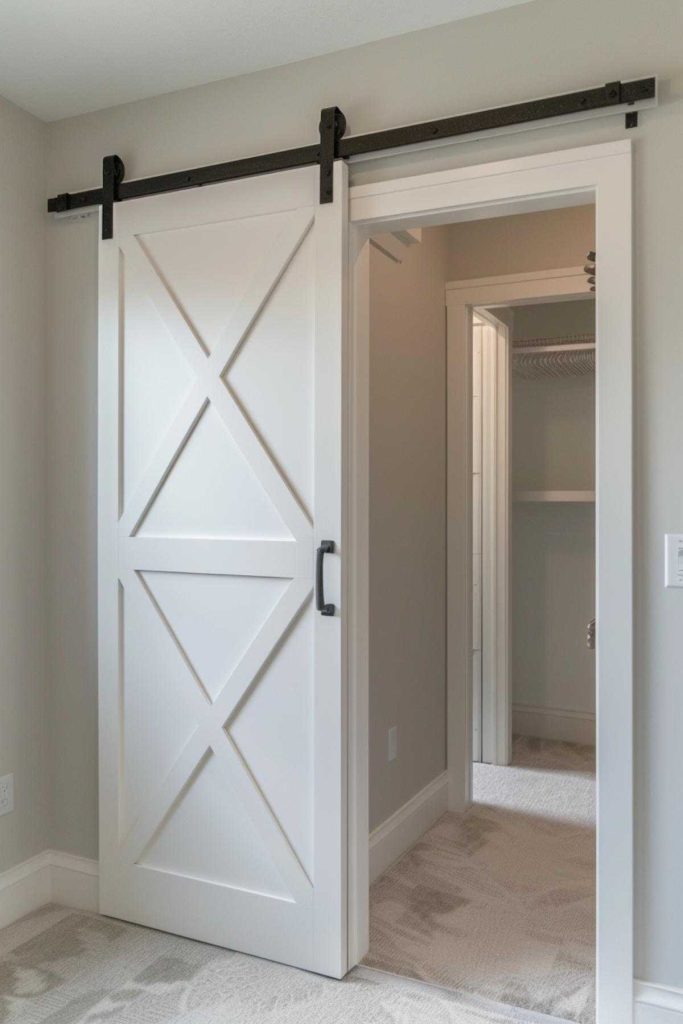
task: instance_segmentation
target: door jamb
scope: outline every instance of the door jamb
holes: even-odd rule
[[[481,504],[482,508],[481,549],[481,682],[480,761],[507,766],[511,758],[511,723],[512,701],[510,678],[509,577],[510,489],[510,459],[509,328],[488,309],[476,308],[476,315],[483,327],[488,327],[493,333],[492,343],[482,338],[481,395]],[[475,307],[470,307],[469,320],[474,324]],[[467,671],[472,672],[472,657],[468,659]],[[484,686],[485,679],[491,679],[494,685]],[[468,443],[473,452],[473,435]],[[447,325],[449,288],[447,284]],[[473,378],[470,374],[469,385],[471,391]],[[471,678],[470,691],[475,692]]]
[[[596,201],[596,247],[600,255],[600,294],[596,309],[597,362],[600,368],[596,401],[596,539],[600,581],[596,604],[600,635],[596,651],[598,706],[596,742],[599,772],[597,867],[597,1024],[629,1024],[633,1019],[633,595],[632,228],[631,143],[621,141],[356,186],[350,190],[351,324],[344,406],[347,418],[344,435],[348,450],[344,480],[346,525],[344,540],[348,554],[344,585],[347,619],[349,710],[349,964],[357,963],[366,952],[368,935],[368,639],[368,426],[367,323],[367,280],[362,273],[362,247],[372,233],[485,216]],[[448,741],[448,766],[459,765],[464,778],[469,760],[468,723],[470,696],[460,685],[461,728]],[[460,429],[460,420],[470,414],[461,408],[449,420],[449,431]],[[449,546],[449,565],[462,566],[462,552]],[[469,600],[469,579],[458,590]],[[602,466],[609,468],[609,486],[602,476]]]

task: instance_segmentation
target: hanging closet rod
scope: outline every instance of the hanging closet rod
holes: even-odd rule
[[[595,372],[595,335],[583,334],[553,339],[540,338],[520,343],[515,343],[511,346],[512,362],[512,371],[515,376],[528,380],[581,376]]]
[[[513,345],[512,350],[513,357],[524,355],[533,355],[557,353],[595,351],[595,342],[577,343],[571,342],[564,344],[530,345]]]
[[[48,212],[57,213],[103,205],[103,237],[111,237],[113,205],[118,202],[251,176],[316,164],[320,164],[320,202],[332,202],[332,166],[335,159],[354,159],[398,149],[561,118],[583,118],[597,112],[625,112],[627,129],[637,125],[637,105],[644,106],[656,101],[656,78],[650,77],[627,82],[614,81],[602,86],[565,94],[344,138],[346,123],[343,113],[336,107],[327,108],[321,112],[318,144],[182,171],[124,182],[125,168],[118,156],[104,157],[102,187],[72,193],[64,192],[48,200]]]

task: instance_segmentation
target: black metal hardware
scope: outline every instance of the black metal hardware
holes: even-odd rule
[[[319,144],[126,182],[117,178],[105,197],[105,180],[102,187],[74,193],[62,193],[48,200],[48,212],[64,212],[107,203],[111,211],[112,203],[299,167],[321,164],[321,202],[330,202],[332,197],[323,196],[323,183],[328,180],[327,171],[334,159],[347,159],[381,151],[540,121],[654,98],[656,94],[656,79],[652,77],[628,82],[615,82],[588,90],[536,100],[345,138],[343,134],[345,127],[344,115],[334,107],[326,109],[321,116]],[[333,112],[334,128],[329,127]],[[638,113],[627,112],[627,119]]]
[[[220,183],[226,181],[305,166],[318,164],[319,160],[319,145],[315,145],[176,172],[120,183],[117,198],[119,202],[191,188]],[[100,205],[102,201],[102,189],[98,188],[75,193],[64,193],[48,201],[48,212],[60,212]]]
[[[336,613],[334,604],[325,603],[324,592],[324,581],[323,570],[324,554],[333,553],[335,549],[335,545],[334,541],[328,540],[323,540],[317,550],[316,555],[316,609],[324,616],[332,616]]]
[[[634,128],[638,126],[638,111],[630,111],[625,114],[625,125],[626,129]]]
[[[619,104],[623,102],[621,96],[621,82],[618,81],[605,84],[605,91],[607,100],[612,103]]]
[[[70,193],[62,193],[49,202],[53,204],[52,208],[54,212],[64,212],[70,209]]]
[[[102,177],[102,240],[113,238],[113,204],[119,200],[118,187],[123,179],[125,172],[124,164],[116,154],[103,158]]]
[[[340,140],[339,157],[344,158],[420,143],[496,129],[618,105],[655,97],[657,80],[650,78],[621,84],[615,96],[615,85],[609,85],[579,92],[511,105],[373,133]]]
[[[333,203],[333,169],[334,161],[338,156],[338,144],[346,128],[346,118],[340,109],[336,107],[322,109],[319,127],[320,141],[320,153],[319,157],[320,169],[320,204]]]

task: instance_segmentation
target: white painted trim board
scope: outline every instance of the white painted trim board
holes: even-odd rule
[[[29,913],[51,902],[78,909],[95,912],[99,909],[98,876],[98,865],[96,861],[57,851],[47,850],[7,870],[0,875],[0,928],[5,927]]]
[[[595,714],[567,709],[528,705],[520,703],[512,703],[512,730],[515,735],[529,736],[587,745],[595,745]]]
[[[408,801],[370,834],[369,878],[370,884],[415,844],[448,808],[448,772],[443,772]]]
[[[51,865],[47,852],[43,852],[3,872],[0,876],[0,928],[4,927],[52,900],[52,886]]]
[[[510,588],[510,543],[511,523],[510,494],[511,439],[510,420],[510,340],[508,326],[488,312],[480,309],[477,316],[484,322],[481,337],[482,362],[481,381],[482,434],[481,497],[481,630],[482,646],[480,744],[483,761],[506,766],[511,762],[512,710]],[[447,304],[447,346],[451,345],[450,304]],[[450,448],[447,452],[447,465],[452,458]],[[453,400],[449,389],[447,405]],[[447,585],[453,585],[450,575]],[[472,682],[467,689],[472,692]]]
[[[640,981],[636,980],[634,984],[635,1010],[635,1024],[681,1024],[683,1020],[683,989]]]

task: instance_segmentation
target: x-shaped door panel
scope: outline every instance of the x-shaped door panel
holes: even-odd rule
[[[211,350],[181,306],[142,239],[130,234],[119,241],[126,269],[153,304],[196,378],[130,494],[126,494],[119,522],[119,575],[132,616],[138,602],[151,602],[175,645],[177,656],[186,670],[188,690],[195,709],[191,736],[148,793],[133,821],[121,824],[121,864],[132,868],[141,863],[209,752],[217,761],[233,794],[237,793],[296,903],[311,899],[311,881],[275,810],[229,730],[231,721],[258,684],[265,665],[274,658],[310,598],[313,542],[311,510],[304,507],[283,470],[231,390],[225,376],[311,227],[311,211],[293,211],[259,262],[220,337]],[[213,408],[290,534],[282,539],[257,539],[238,537],[154,537],[141,532],[144,523],[207,410]],[[273,577],[292,580],[213,701],[175,631],[144,579],[145,571]]]

